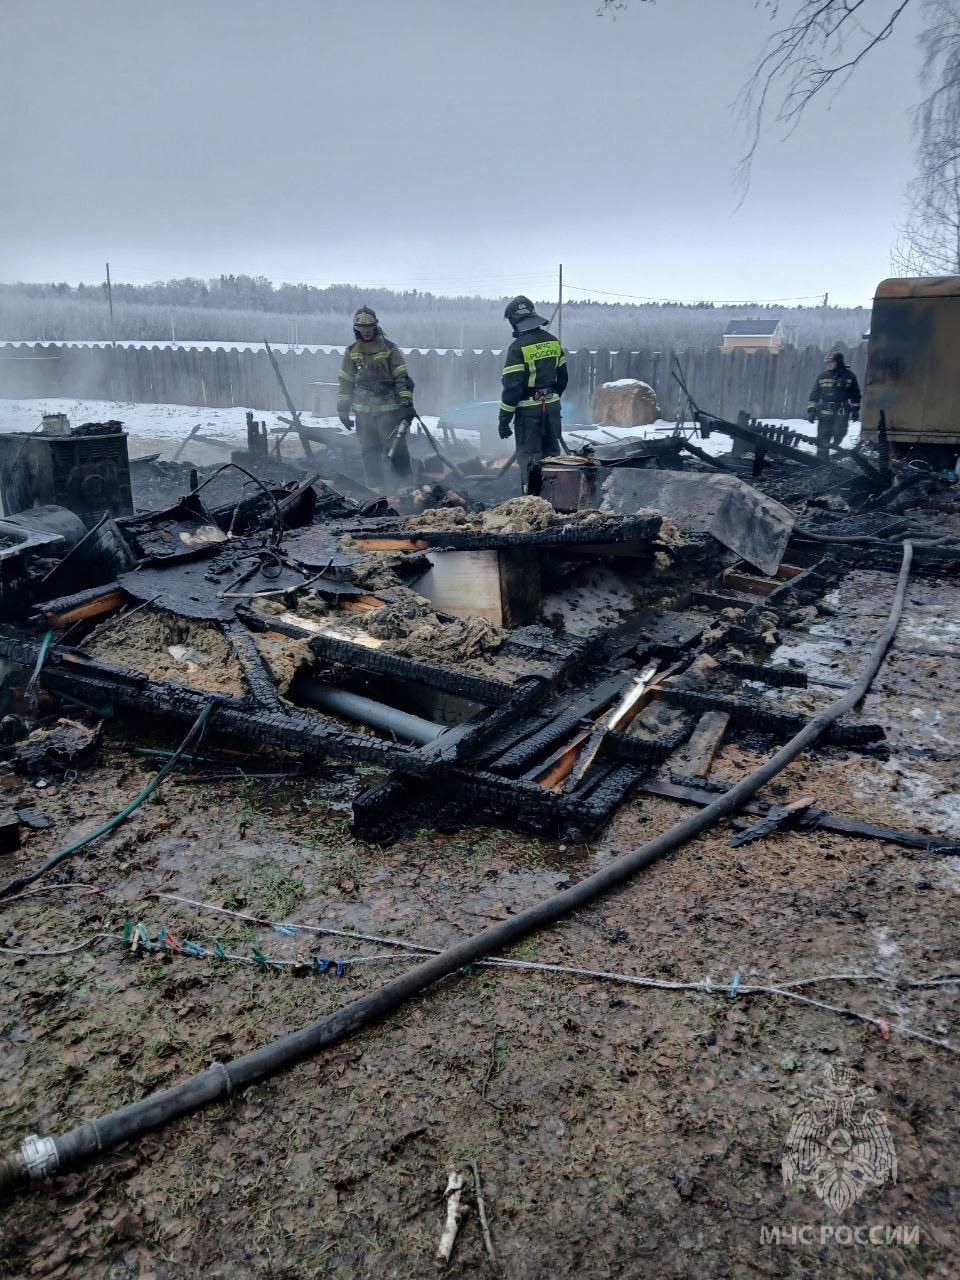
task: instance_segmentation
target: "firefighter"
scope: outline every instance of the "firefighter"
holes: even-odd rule
[[[354,342],[346,349],[339,374],[338,417],[348,431],[354,426],[349,414],[354,413],[366,481],[370,487],[379,490],[384,484],[384,459],[388,458],[394,473],[399,476],[410,476],[411,467],[405,432],[416,415],[413,399],[413,382],[408,373],[406,359],[398,347],[384,336],[374,309],[366,304],[358,309],[353,318]]]
[[[825,371],[816,379],[811,393],[807,411],[808,420],[812,423],[817,422],[817,456],[824,459],[829,456],[829,444],[839,447],[845,437],[849,421],[859,420],[861,395],[857,378],[847,365],[841,352],[835,351],[825,357]]]
[[[537,314],[529,297],[517,296],[507,306],[503,315],[512,327],[514,339],[508,350],[502,377],[502,394],[497,431],[502,439],[510,438],[512,421],[515,434],[522,493],[539,494],[541,487],[540,460],[560,451],[561,418],[560,397],[567,386],[568,376],[564,352],[559,341],[545,329],[546,320]]]

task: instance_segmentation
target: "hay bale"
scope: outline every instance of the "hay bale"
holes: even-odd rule
[[[660,411],[655,392],[647,383],[634,379],[621,379],[600,385],[594,392],[590,404],[591,419],[594,423],[606,426],[632,427],[652,424],[658,420]]]

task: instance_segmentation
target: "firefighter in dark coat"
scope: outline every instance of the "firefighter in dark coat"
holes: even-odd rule
[[[807,408],[808,421],[817,423],[817,456],[826,459],[829,454],[828,445],[840,446],[846,434],[849,421],[859,419],[860,414],[861,394],[857,378],[847,365],[841,352],[835,351],[825,357],[825,370],[815,381]]]
[[[529,297],[518,296],[509,303],[503,314],[513,328],[514,339],[508,350],[502,377],[502,391],[498,427],[500,438],[509,439],[513,423],[522,493],[539,494],[541,486],[540,460],[560,451],[561,419],[560,398],[567,385],[568,373],[561,343],[545,329],[546,320],[537,314]]]

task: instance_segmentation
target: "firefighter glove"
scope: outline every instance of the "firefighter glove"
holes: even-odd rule
[[[341,423],[346,430],[349,431],[353,429],[353,423],[347,414],[340,414],[339,417]]]
[[[810,410],[807,415],[808,422],[813,423],[816,421],[816,412]]]
[[[510,426],[511,415],[501,412],[499,417],[498,426],[498,433],[501,439],[507,440],[512,434],[511,425]]]
[[[417,414],[413,404],[412,403],[403,407],[403,414],[402,421],[407,424],[410,425],[418,415]]]
[[[860,419],[860,406],[852,406],[849,415],[849,420],[854,422]]]

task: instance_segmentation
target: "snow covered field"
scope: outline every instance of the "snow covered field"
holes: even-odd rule
[[[573,448],[587,440],[594,444],[612,444],[615,440],[662,439],[676,430],[676,422],[660,420],[650,426],[627,428],[620,427],[564,428],[564,435],[569,447]],[[685,433],[698,448],[712,456],[717,456],[730,452],[731,438],[716,432],[705,440],[692,433],[692,424],[687,423]],[[812,442],[816,428],[805,419],[782,419],[768,418],[763,420],[765,425],[783,426],[807,436]],[[860,423],[850,425],[842,447],[851,448],[860,438]]]
[[[182,440],[198,425],[202,433],[241,449],[246,443],[245,412],[238,408],[211,408],[169,404],[136,404],[64,398],[0,400],[0,432],[37,430],[44,414],[67,413],[72,426],[88,421],[121,420],[130,437],[130,457],[159,453],[162,459],[169,459]],[[661,421],[646,427],[567,428],[565,438],[572,449],[587,441],[596,444],[610,444],[617,440],[661,439],[675,429],[675,423]],[[185,456],[199,463],[222,461],[226,455],[223,450],[194,441]],[[706,440],[694,438],[697,446],[713,456],[729,452],[730,439],[715,433]],[[814,428],[804,420],[767,420],[813,437]],[[305,425],[343,430],[337,418],[317,418],[304,414]],[[267,421],[268,429],[283,426],[277,413],[257,411],[257,419]],[[299,453],[299,442],[292,435],[284,441],[283,450],[290,457]],[[859,424],[852,425],[843,443],[850,448],[859,438]],[[477,433],[461,430],[459,437],[476,441]],[[437,418],[425,415],[427,427],[435,427]]]
[[[211,408],[169,404],[137,404],[63,398],[0,400],[0,432],[31,432],[39,427],[44,414],[66,413],[72,426],[91,421],[120,420],[129,434],[129,453],[132,458],[158,453],[162,459],[169,459],[190,431],[199,426],[201,434],[223,441],[238,449],[246,447],[245,410],[237,408]],[[227,456],[224,450],[192,440],[182,458],[201,463],[222,462]],[[305,413],[301,416],[305,426],[343,430],[338,418],[317,418]],[[266,421],[268,429],[284,427],[278,413],[256,411],[257,421]],[[295,457],[300,453],[299,440],[293,434],[284,440],[282,448],[286,456]],[[428,428],[436,424],[436,419],[423,415]]]

